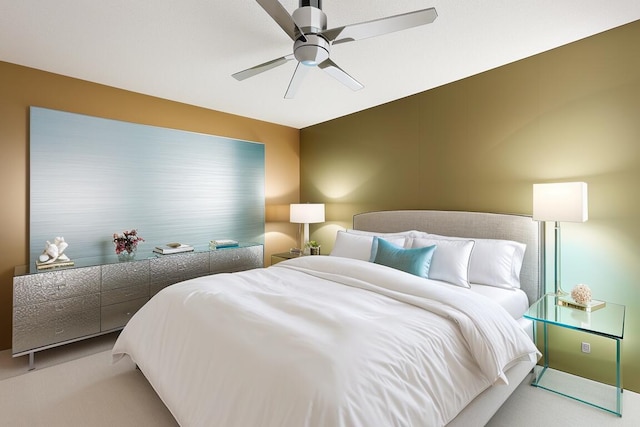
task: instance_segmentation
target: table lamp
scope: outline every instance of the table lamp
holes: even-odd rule
[[[587,184],[583,182],[566,182],[562,183],[533,184],[533,221],[555,221],[555,238],[554,253],[555,257],[554,276],[554,288],[556,296],[568,295],[561,287],[561,235],[560,222],[585,222],[588,218]]]
[[[304,225],[303,226],[303,232],[301,235],[300,247],[298,250],[301,254],[309,240],[309,223],[320,223],[325,221],[325,204],[312,204],[308,203],[306,204],[290,204],[290,222]]]

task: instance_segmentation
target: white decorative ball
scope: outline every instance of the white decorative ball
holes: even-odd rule
[[[580,304],[586,305],[590,303],[592,298],[592,294],[590,289],[587,285],[581,284],[577,284],[571,292],[571,296],[574,301]]]

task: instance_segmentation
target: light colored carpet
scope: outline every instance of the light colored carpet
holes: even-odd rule
[[[35,368],[40,369],[77,359],[111,349],[119,335],[119,331],[83,340],[37,352],[35,358]],[[0,351],[0,381],[15,376],[25,374],[28,370],[28,356],[12,357],[11,349]]]
[[[640,425],[640,394],[625,390],[623,394],[622,410],[623,418],[607,412],[545,390],[531,386],[529,382],[525,380],[516,390],[487,425],[487,427],[614,427],[635,427]]]
[[[0,425],[10,427],[31,427],[110,426],[130,427],[155,426],[160,427],[177,425],[170,413],[155,393],[140,371],[128,360],[122,360],[115,364],[111,364],[111,354],[109,350],[68,362],[40,369],[0,381]]]
[[[176,422],[139,370],[126,358],[115,364],[111,363],[110,351],[101,348],[99,352],[91,355],[81,354],[79,358],[44,367],[38,366],[38,360],[46,361],[46,356],[36,356],[36,370],[28,373],[23,367],[12,376],[6,375],[0,382],[0,425],[4,427],[63,427],[87,426],[152,427],[177,426]],[[600,427],[605,426],[628,427],[640,425],[640,395],[626,390],[623,394],[623,418],[618,417],[583,404],[531,386],[524,381],[489,423],[488,427],[546,427],[561,426]],[[0,361],[0,370],[7,371],[6,362]]]

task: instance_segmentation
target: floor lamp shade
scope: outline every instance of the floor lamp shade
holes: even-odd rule
[[[305,244],[309,241],[309,223],[320,223],[325,221],[325,204],[313,204],[309,203],[307,204],[290,204],[290,222],[295,223],[304,224],[304,232],[302,236],[302,240],[301,249],[303,249]]]
[[[561,289],[561,241],[560,222],[586,222],[588,218],[587,184],[583,182],[568,182],[564,183],[555,183],[533,184],[533,220],[540,221],[551,221],[555,222],[555,245],[554,286],[556,295],[564,295],[567,293]]]

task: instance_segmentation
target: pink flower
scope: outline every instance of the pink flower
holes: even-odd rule
[[[130,231],[124,231],[122,235],[119,235],[115,232],[113,236],[113,240],[115,247],[115,251],[117,255],[123,252],[127,252],[131,253],[136,249],[139,242],[143,242],[145,240],[143,238],[137,235],[137,230],[133,229]]]

